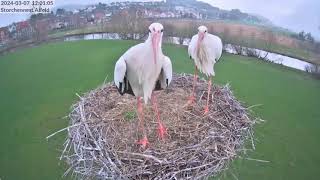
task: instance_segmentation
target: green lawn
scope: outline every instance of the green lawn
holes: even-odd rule
[[[61,178],[65,168],[58,159],[59,153],[57,149],[64,139],[65,134],[56,137],[47,142],[44,137],[68,125],[68,120],[61,118],[68,114],[70,105],[77,101],[76,93],[84,93],[102,83],[107,75],[110,82],[113,77],[113,66],[120,55],[135,42],[127,41],[101,41],[83,41],[51,44],[24,50],[15,53],[0,57],[0,179],[31,180],[40,179],[53,180]],[[233,163],[229,171],[221,175],[221,179],[233,179],[231,174],[235,174],[239,179],[273,179],[318,179],[320,158],[319,148],[320,126],[320,81],[315,80],[305,73],[249,58],[224,54],[220,62],[216,64],[216,77],[214,82],[221,84],[230,83],[237,97],[248,105],[263,104],[255,109],[256,114],[266,120],[265,124],[258,125],[256,129],[256,136],[259,141],[256,144],[256,151],[248,155],[253,158],[268,160],[271,163],[263,163],[239,159]],[[192,73],[193,65],[187,56],[186,49],[171,45],[166,45],[164,51],[172,59],[175,71]]]

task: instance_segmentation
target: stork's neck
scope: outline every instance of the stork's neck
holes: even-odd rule
[[[145,42],[152,50],[152,39],[151,35],[149,35]],[[158,49],[158,52],[161,53],[162,53],[162,38],[160,38]]]

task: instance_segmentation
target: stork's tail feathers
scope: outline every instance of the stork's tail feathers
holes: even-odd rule
[[[124,82],[126,71],[126,65],[125,61],[123,57],[120,57],[118,61],[116,63],[114,71],[114,82],[118,89],[120,94],[123,94],[125,90],[125,82]]]

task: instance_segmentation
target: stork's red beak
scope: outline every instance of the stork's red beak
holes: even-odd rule
[[[196,49],[198,51],[200,44],[203,40],[204,38],[205,33],[203,32],[199,32],[198,35],[198,39]]]
[[[160,43],[160,32],[153,32],[152,35],[152,46],[154,58],[154,62],[156,65],[157,61],[157,56]]]

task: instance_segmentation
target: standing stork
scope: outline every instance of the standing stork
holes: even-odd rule
[[[137,107],[139,122],[139,127],[143,134],[143,138],[137,142],[144,148],[149,144],[147,134],[144,127],[144,116],[142,98],[146,104],[151,99],[154,111],[156,113],[158,122],[158,135],[162,140],[166,133],[166,129],[160,119],[156,97],[153,92],[155,90],[159,90],[168,87],[172,79],[172,66],[170,58],[166,56],[162,53],[162,46],[163,26],[159,23],[154,23],[149,26],[149,35],[146,41],[143,43],[138,44],[132,47],[123,54],[116,63],[114,73],[114,81],[120,94],[122,95],[126,93],[133,95],[137,97]]]
[[[188,48],[188,53],[190,57],[194,60],[195,66],[194,79],[193,86],[193,90],[192,94],[189,99],[187,104],[189,105],[194,103],[195,99],[195,86],[197,78],[197,72],[198,70],[203,73],[208,77],[208,91],[207,102],[204,110],[204,114],[207,114],[209,111],[208,105],[209,103],[209,98],[211,87],[211,80],[212,76],[215,76],[214,68],[214,64],[218,61],[222,54],[222,42],[220,38],[216,36],[209,33],[208,32],[207,27],[201,25],[198,29],[198,34],[194,35],[192,38]]]

